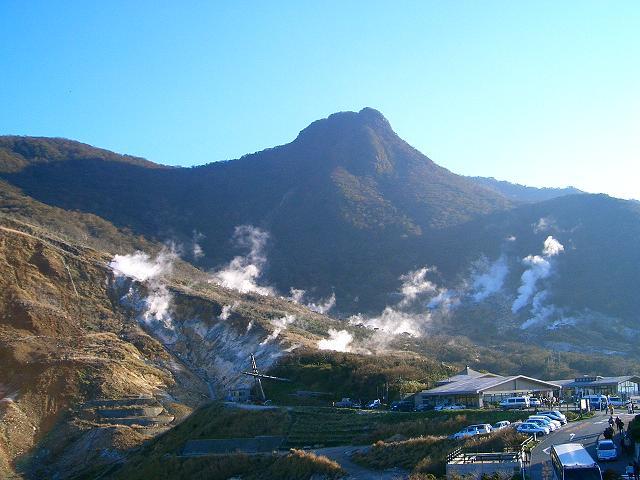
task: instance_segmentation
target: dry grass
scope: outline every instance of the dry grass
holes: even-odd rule
[[[313,453],[300,450],[291,450],[287,456],[278,458],[268,470],[268,478],[276,478],[286,480],[308,479],[315,475],[322,475],[328,479],[334,479],[343,476],[345,472],[338,463],[326,457],[317,455]]]
[[[487,436],[471,438],[461,442],[452,440],[445,437],[431,436],[420,437],[398,442],[376,442],[369,451],[355,454],[353,458],[355,462],[372,469],[380,470],[392,467],[399,467],[409,470],[419,478],[429,478],[428,475],[443,475],[445,471],[446,456],[457,446],[481,452],[502,451],[506,448],[517,448],[522,441],[524,437],[513,430],[506,430]]]
[[[326,479],[338,479],[345,473],[337,463],[325,457],[298,450],[291,450],[287,455],[255,455],[235,454],[194,458],[164,457],[156,457],[146,463],[140,468],[130,468],[120,471],[115,475],[115,479],[140,480],[154,478],[170,478],[176,480],[221,480],[240,475],[244,480],[258,480],[266,478],[271,478],[285,480],[308,480],[317,475],[321,476]]]

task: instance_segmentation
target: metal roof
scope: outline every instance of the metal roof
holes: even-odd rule
[[[499,377],[498,375],[491,373],[485,373],[477,371],[472,369],[467,365],[462,371],[455,375],[439,381],[435,384],[439,386],[450,383],[463,381],[475,378],[488,377]]]
[[[478,394],[490,388],[518,379],[522,379],[546,385],[553,389],[560,388],[560,385],[553,383],[521,375],[506,377],[499,376],[491,377],[477,377],[467,378],[463,380],[447,383],[436,387],[432,389],[423,391],[422,394],[427,395],[460,394]]]
[[[555,451],[563,466],[595,466],[597,464],[586,450],[582,444],[574,443],[569,443],[565,444],[559,444],[552,447]]]
[[[632,381],[636,383],[640,383],[640,376],[631,375],[629,376],[599,377],[595,377],[594,381],[583,381],[578,379],[578,378],[562,380],[554,380],[549,382],[560,385],[564,388],[587,387],[610,385],[617,384],[629,381]]]

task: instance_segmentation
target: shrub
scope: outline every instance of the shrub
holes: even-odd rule
[[[623,478],[618,473],[611,469],[607,469],[607,470],[603,472],[603,480],[620,480]]]
[[[640,415],[636,415],[629,423],[628,428],[628,432],[632,439],[633,439],[637,442],[640,442]]]
[[[317,455],[313,453],[292,449],[289,454],[283,457],[279,457],[267,470],[267,478],[276,478],[286,480],[306,480],[315,475],[320,475],[328,479],[334,479],[339,478],[346,473],[338,463],[326,457]]]

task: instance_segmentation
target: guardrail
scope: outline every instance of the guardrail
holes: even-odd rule
[[[447,463],[464,464],[487,463],[517,463],[522,461],[522,452],[495,452],[467,453],[461,452],[449,459]]]
[[[448,463],[454,459],[456,457],[461,454],[462,454],[462,449],[463,448],[459,447],[455,449],[447,455],[447,463]]]
[[[447,455],[447,463],[465,464],[476,463],[502,463],[509,462],[511,463],[522,462],[523,466],[530,464],[530,455],[529,448],[531,444],[535,442],[534,437],[528,437],[515,449],[506,448],[501,452],[483,452],[465,451],[460,447],[453,450]]]

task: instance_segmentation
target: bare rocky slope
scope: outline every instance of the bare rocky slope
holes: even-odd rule
[[[170,338],[144,320],[145,301],[154,285],[115,276],[109,265],[113,254],[60,238],[41,228],[3,216],[0,220],[0,432],[0,476],[14,475],[14,468],[29,478],[71,476],[90,463],[94,466],[119,460],[123,452],[166,429],[211,397],[222,398],[229,387],[248,380],[238,373],[248,368],[248,353],[255,353],[262,368],[268,368],[292,345],[315,345],[320,337],[292,326],[276,338],[272,321],[287,316],[325,330],[335,322],[285,300],[238,294],[207,282],[204,274],[181,262],[164,282],[171,297],[170,314],[172,334]],[[224,305],[235,305],[232,313],[223,321],[220,317]]]

